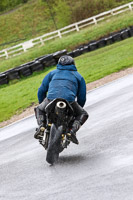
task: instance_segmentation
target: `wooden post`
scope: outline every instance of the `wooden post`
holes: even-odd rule
[[[5,52],[6,58],[7,60],[9,58],[7,50],[3,51]]]
[[[94,20],[95,25],[97,25],[97,21],[95,17],[93,17],[93,22]]]
[[[131,4],[129,4],[129,7],[130,11],[133,11]]]
[[[42,38],[40,38],[41,44],[44,45],[44,40],[43,42]]]
[[[59,38],[63,38],[62,37],[60,30],[58,30],[58,34]]]
[[[79,29],[78,24],[75,24],[76,30],[79,31]]]
[[[22,45],[24,52],[26,52],[27,51],[25,47]]]
[[[111,10],[111,15],[114,15],[113,10]]]

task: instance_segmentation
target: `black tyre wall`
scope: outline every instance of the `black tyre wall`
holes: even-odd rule
[[[7,75],[5,74],[0,74],[0,85],[7,84],[8,84],[9,81]]]
[[[76,57],[80,56],[82,53],[83,52],[79,50],[81,49],[77,49],[73,51],[73,56]]]
[[[113,38],[114,37],[110,36],[106,38],[105,39],[106,45],[109,45],[113,43],[114,41],[113,42]]]
[[[32,64],[28,66],[30,67],[32,73],[38,71],[42,71],[44,68],[42,64],[38,61],[36,61]]]
[[[64,50],[56,52],[53,54],[53,58],[55,59],[56,63],[58,63],[59,58],[62,56],[67,54],[67,50],[65,48]]]
[[[129,28],[128,33],[129,31],[129,36],[132,37],[133,35],[133,26]]]
[[[67,55],[73,57],[74,57],[74,53],[72,52],[68,52]]]
[[[31,69],[29,65],[24,65],[26,66],[22,66],[19,68],[20,74],[20,75],[26,77],[31,75],[32,73]]]
[[[19,69],[13,69],[6,71],[6,74],[9,80],[20,79]]]
[[[128,38],[130,36],[128,30],[129,29],[124,29],[126,30],[121,31],[121,36],[123,40]]]
[[[121,41],[122,40],[121,35],[121,33],[115,33],[117,34],[113,34],[112,37],[114,42]]]
[[[105,39],[102,39],[98,41],[97,44],[98,48],[104,47],[106,44],[106,43]]]
[[[95,43],[90,43],[89,46],[88,46],[90,51],[96,50],[98,47],[97,46],[97,42],[93,42]]]

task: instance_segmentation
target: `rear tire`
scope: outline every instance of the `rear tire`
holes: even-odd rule
[[[50,132],[50,134],[48,146],[46,158],[46,160],[49,164],[53,164],[57,162],[59,158],[60,148],[61,140],[61,136],[63,128],[62,126],[61,126],[57,128],[56,127],[54,124],[52,124]]]

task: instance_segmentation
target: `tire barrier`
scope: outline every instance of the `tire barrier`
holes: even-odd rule
[[[43,66],[45,69],[45,62],[46,64],[45,57],[47,56],[44,56],[40,57],[36,59],[35,58],[35,62],[40,62]]]
[[[112,37],[114,42],[117,42],[122,40],[121,35],[121,33],[115,33],[117,34],[113,34]]]
[[[43,63],[44,67],[46,67],[51,66],[52,62],[54,64],[56,64],[54,57],[53,59],[53,54],[49,54],[47,55],[46,55],[44,60]]]
[[[104,39],[102,39],[98,41],[97,44],[98,48],[102,48],[102,47],[106,46],[106,40]]]
[[[83,47],[83,53],[85,53],[89,52],[89,47],[87,45]]]
[[[0,73],[0,85],[7,84],[8,84],[10,80],[19,79],[22,77],[27,77],[31,75],[32,75],[33,72],[41,71],[44,70],[45,67],[48,67],[56,65],[58,63],[58,59],[63,55],[65,55],[67,54],[67,50],[64,49],[64,50],[56,52],[53,54],[51,54],[45,55],[35,59],[35,60],[24,64],[4,72]]]
[[[19,72],[21,77],[22,76],[27,77],[31,75],[32,73],[30,66],[31,65],[25,64],[27,65],[21,65],[19,68]]]
[[[97,43],[98,42],[93,42],[88,45],[89,51],[93,51],[97,49],[98,48]]]
[[[57,64],[55,60],[53,58],[51,61],[47,61],[45,64],[45,67],[55,66]]]
[[[0,77],[0,85],[7,84],[8,84],[9,81],[7,75],[3,73],[3,75],[1,72]]]
[[[129,31],[130,30],[126,29],[122,31],[121,32],[121,36],[123,40],[128,38],[129,36]]]
[[[81,55],[82,53],[83,52],[79,49],[77,49],[73,51],[73,57],[77,57]]]
[[[55,59],[56,63],[57,64],[60,57],[67,54],[67,50],[65,48],[64,50],[56,52],[53,54],[53,58]]]
[[[50,54],[46,55],[36,59],[37,60],[42,64],[44,68],[47,67],[48,67],[56,65],[56,61],[53,56],[53,54]]]
[[[112,33],[108,36],[100,39],[100,40],[95,41],[91,41],[87,44],[81,47],[80,45],[77,49],[76,49],[73,51],[68,53],[67,55],[69,55],[73,57],[75,57],[79,56],[83,53],[87,53],[89,51],[93,51],[99,48],[104,47],[107,45],[113,44],[114,43],[128,38],[133,36],[133,26],[128,27],[130,28],[123,29],[120,31],[113,33]],[[80,54],[79,52],[80,49]]]
[[[106,45],[114,44],[113,43],[113,38],[114,37],[110,36],[106,38],[105,39]]]
[[[73,52],[68,52],[67,55],[73,57],[74,57],[74,56]]]
[[[86,53],[86,49],[83,47],[82,46],[79,50],[81,54],[82,54]]]
[[[14,69],[9,70],[4,73],[7,75],[9,82],[11,80],[20,79],[19,69],[18,68],[14,68]]]
[[[133,35],[133,26],[131,26],[128,30],[129,36],[132,37]]]
[[[36,61],[29,65],[30,68],[32,73],[38,71],[42,71],[44,68],[42,64],[38,61]]]
[[[45,55],[35,59],[34,61],[26,63],[18,67],[16,67],[5,72],[0,73],[0,85],[7,84],[8,84],[10,80],[19,79],[24,76],[25,77],[29,76],[34,72],[43,70],[46,67],[48,67],[56,65],[58,63],[58,59],[63,55],[69,55],[73,57],[76,57],[81,55],[90,51],[93,51],[97,49],[114,43],[128,38],[133,36],[133,26],[130,26],[130,27],[114,33],[112,33],[109,35],[96,41],[91,41],[87,44],[81,45],[74,50],[70,52],[67,53],[67,50],[65,49],[61,51],[58,51],[52,54]]]

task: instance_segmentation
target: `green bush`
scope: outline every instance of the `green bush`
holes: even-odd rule
[[[72,0],[67,0],[69,3],[70,8],[71,6],[71,14],[72,12],[71,19],[71,23],[79,21],[84,19],[95,15],[105,11],[121,5],[127,3],[132,2],[132,0],[85,0],[87,1],[79,0],[80,1],[75,0],[71,1]]]

